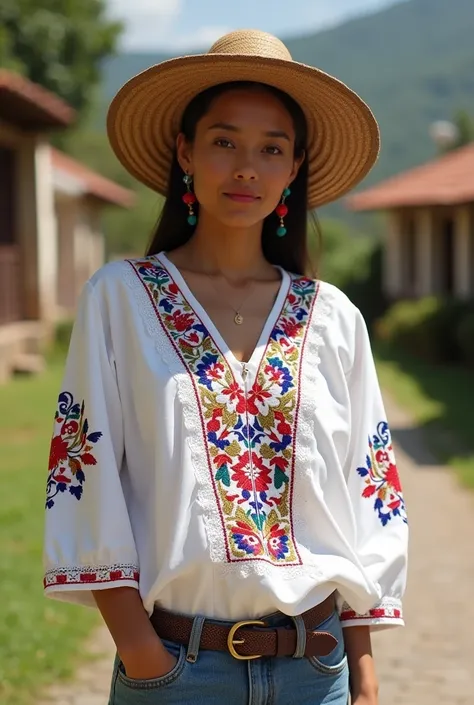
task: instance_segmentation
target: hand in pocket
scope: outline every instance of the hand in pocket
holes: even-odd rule
[[[156,646],[152,647],[148,646],[146,649],[138,649],[126,657],[122,659],[123,666],[127,677],[134,680],[150,680],[160,678],[166,675],[172,671],[176,665],[177,661],[177,656],[169,651],[162,642],[158,638]]]

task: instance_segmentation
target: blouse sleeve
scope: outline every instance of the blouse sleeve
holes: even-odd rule
[[[87,283],[82,293],[71,339],[62,388],[55,415],[53,436],[51,444],[47,485],[44,555],[44,585],[47,596],[95,607],[92,591],[123,586],[138,587],[139,573],[137,553],[120,477],[120,470],[124,454],[124,444],[121,406],[108,332],[103,320],[98,300],[92,285]]]
[[[358,614],[341,598],[337,599],[343,627],[367,625],[378,628],[404,625],[402,601],[406,583],[408,536],[406,511],[389,428],[386,417],[367,329],[362,315],[357,311],[354,360],[348,378],[350,405],[350,442],[344,470],[350,495],[356,529],[356,552],[368,578],[378,586],[381,599],[366,614]]]

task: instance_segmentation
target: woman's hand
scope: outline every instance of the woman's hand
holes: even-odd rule
[[[157,636],[155,644],[148,644],[142,649],[138,648],[127,654],[121,655],[121,659],[124,666],[127,677],[136,680],[146,680],[160,678],[166,675],[172,671],[177,662],[177,658],[168,652]]]
[[[135,680],[145,680],[159,678],[171,672],[176,664],[176,657],[169,653],[156,633],[145,610],[138,589],[127,587],[120,587],[93,592],[94,598],[114,640],[119,655],[128,677]]]
[[[379,701],[377,693],[375,693],[371,696],[367,695],[361,695],[351,701],[353,705],[379,705]]]

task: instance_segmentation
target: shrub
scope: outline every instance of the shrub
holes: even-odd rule
[[[60,352],[66,352],[68,349],[73,327],[74,321],[69,319],[58,322],[55,327],[54,342],[54,348]]]
[[[437,348],[437,359],[441,362],[453,363],[462,361],[463,357],[462,349],[458,338],[457,331],[460,324],[470,311],[470,304],[464,301],[453,299],[441,300],[438,312],[430,323],[432,339]]]
[[[383,291],[382,280],[382,268],[383,250],[380,242],[373,242],[370,249],[366,254],[363,262],[359,261],[359,266],[354,269],[351,276],[343,286],[343,290],[351,300],[362,312],[370,332],[372,333],[375,323],[386,311],[388,307],[388,301]]]
[[[471,311],[464,316],[458,324],[456,331],[456,338],[461,351],[462,361],[469,366],[474,367],[474,303],[471,307]]]
[[[329,219],[322,222],[323,244],[320,274],[321,278],[335,285],[344,291],[351,300],[361,311],[370,330],[374,321],[384,313],[388,304],[382,290],[382,245],[378,239],[362,235],[352,230],[345,223]]]
[[[408,300],[399,301],[390,308],[383,317],[376,322],[374,328],[376,337],[391,346],[400,347],[406,351],[426,358],[430,356],[431,343],[426,334],[427,322],[433,319],[438,310],[439,304],[436,298],[430,297],[416,301]]]
[[[461,338],[468,337],[468,332],[458,333],[461,323],[466,317],[470,305],[461,301],[431,297],[427,297],[416,300],[406,300],[398,302],[391,307],[383,318],[377,321],[375,328],[376,337],[390,345],[398,346],[407,352],[430,362],[441,363],[452,363],[461,361],[464,357],[462,347]]]

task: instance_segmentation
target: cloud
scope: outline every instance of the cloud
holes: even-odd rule
[[[400,0],[311,0],[291,0],[274,13],[275,0],[240,0],[223,10],[226,6],[217,0],[106,0],[110,16],[123,20],[125,27],[121,48],[132,51],[151,51],[175,54],[197,49],[207,50],[218,37],[237,26],[256,26],[282,36],[293,36],[301,32],[319,29],[336,24],[351,16],[376,10]]]
[[[131,0],[108,0],[108,7],[110,16],[123,21],[126,26],[122,44],[123,48],[130,50],[137,50],[163,46],[170,35],[184,8],[184,0]]]
[[[131,13],[130,0],[109,0],[109,11],[113,16],[123,20],[127,24],[122,43],[123,49],[135,51],[155,49],[161,51],[176,53],[199,49],[208,50],[217,39],[231,30],[230,26],[212,25],[197,26],[193,31],[179,31],[180,17],[184,7],[184,0],[133,0],[133,11]]]
[[[186,34],[173,38],[169,45],[172,49],[180,51],[188,49],[203,49],[207,51],[214,43],[216,40],[232,30],[232,28],[225,26],[214,26],[210,25],[199,28],[191,34]]]
[[[159,3],[155,0],[136,0],[133,4],[133,9],[130,5],[130,0],[108,0],[108,5],[111,11],[131,16],[134,14],[152,14],[155,16],[175,15],[180,13],[183,7],[183,0],[159,0]]]

